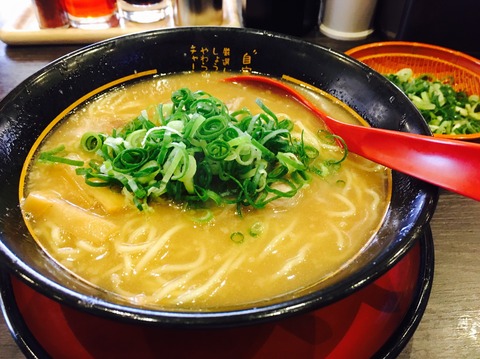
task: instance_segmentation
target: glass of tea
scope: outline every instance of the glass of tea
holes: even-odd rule
[[[170,0],[118,0],[118,6],[120,15],[126,20],[139,23],[150,23],[162,20],[166,18],[171,12]]]
[[[64,0],[65,9],[69,19],[70,24],[74,27],[82,29],[104,29],[118,25],[117,12],[117,0]]]
[[[64,7],[62,0],[33,0],[32,3],[36,18],[37,18],[40,29],[67,27],[69,23]]]

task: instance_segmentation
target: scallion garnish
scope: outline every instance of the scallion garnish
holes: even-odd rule
[[[255,222],[250,228],[249,233],[252,237],[256,237],[262,234],[264,230],[264,224],[261,222]]]
[[[80,167],[84,165],[84,162],[82,161],[70,159],[59,154],[65,150],[65,146],[62,145],[52,150],[42,152],[39,156],[39,160],[43,162],[52,163],[61,163],[69,165],[76,166]]]
[[[184,203],[192,207],[201,208],[203,204],[211,202],[217,205],[235,204],[240,216],[243,206],[262,208],[273,200],[294,196],[303,185],[309,182],[311,173],[323,175],[342,162],[330,160],[319,161],[320,150],[304,142],[303,134],[297,139],[293,134],[293,122],[289,119],[280,119],[258,99],[260,114],[253,114],[246,108],[231,113],[222,101],[202,91],[194,92],[187,88],[183,88],[171,94],[172,103],[157,105],[154,118],[148,118],[148,112],[144,111],[137,117],[118,130],[114,130],[111,135],[88,132],[82,137],[80,145],[87,152],[96,155],[85,167],[78,168],[76,173],[84,177],[87,184],[93,186],[118,186],[132,197],[135,205],[141,210],[148,208],[149,202],[161,197]],[[80,166],[84,165],[71,160],[59,161],[56,155],[59,150],[41,153],[41,158]],[[233,233],[231,239],[237,242],[244,240],[242,233]],[[262,229],[256,225],[251,231],[252,236],[260,235]]]
[[[230,239],[234,242],[239,244],[243,242],[244,240],[244,235],[240,232],[235,232],[230,235]]]
[[[456,91],[453,86],[454,79],[450,77],[444,79],[440,79],[428,74],[414,74],[411,68],[404,68],[393,74],[387,74],[386,77],[403,91],[422,114],[433,134],[454,135],[464,135],[480,133],[480,98],[478,94],[469,95],[463,91]]]

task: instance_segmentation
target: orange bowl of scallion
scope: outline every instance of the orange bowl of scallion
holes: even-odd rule
[[[434,136],[463,140],[473,140],[480,139],[480,60],[461,52],[435,45],[414,42],[394,41],[373,43],[356,47],[348,50],[346,54],[359,60],[384,75],[399,87],[410,99],[422,114]]]

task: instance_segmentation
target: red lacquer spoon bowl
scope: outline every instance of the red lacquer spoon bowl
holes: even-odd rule
[[[334,119],[319,109],[293,88],[278,80],[263,76],[253,75],[239,75],[227,78],[225,81],[239,83],[258,83],[282,90],[304,105],[322,119],[331,132],[341,137],[345,142],[350,151],[380,164],[446,189],[476,200],[480,200],[480,144],[432,137],[410,133],[349,124]]]

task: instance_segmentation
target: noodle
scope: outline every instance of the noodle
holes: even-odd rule
[[[201,266],[187,272],[182,276],[178,277],[164,286],[158,291],[153,294],[153,298],[158,298],[169,297],[171,293],[183,286],[190,280],[203,272],[206,272],[215,265],[215,261],[211,261],[213,262],[208,262]],[[213,274],[209,273],[210,279],[207,283],[212,283],[212,277],[213,281],[217,280],[225,271],[228,266],[232,263],[239,254],[235,253],[234,255],[230,254],[225,255],[220,262],[223,262],[223,265],[215,272]],[[233,248],[231,252],[234,252]]]
[[[105,247],[99,246],[101,247],[97,247],[88,242],[84,240],[80,240],[76,242],[77,247],[82,250],[95,254],[104,252],[105,251]]]
[[[338,211],[330,211],[327,216],[334,217],[338,217],[342,218],[350,216],[353,216],[356,212],[356,207],[352,201],[348,199],[349,198],[344,195],[342,195],[337,193],[333,195],[335,199],[342,203],[345,206],[341,207]],[[346,206],[346,209],[342,208]]]
[[[275,274],[277,278],[288,277],[289,273],[291,273],[296,266],[305,261],[306,256],[306,252],[309,251],[312,245],[310,244],[306,244],[298,251],[297,255],[293,257],[285,263],[285,265]]]
[[[134,271],[138,272],[144,269],[145,267],[160,250],[164,247],[166,242],[170,239],[172,235],[179,231],[183,227],[180,225],[171,228],[164,233],[156,242],[143,256],[137,264]]]
[[[260,253],[259,258],[259,259],[263,260],[266,256],[271,255],[275,253],[275,250],[282,241],[285,241],[285,237],[286,238],[293,233],[293,230],[295,226],[295,222],[291,221],[293,222],[286,228],[281,232],[279,233],[274,237],[272,239],[265,247],[265,249]]]
[[[212,290],[211,294],[214,294],[214,287],[217,283],[221,282],[226,275],[240,265],[245,259],[246,255],[240,255],[239,253],[238,257],[233,256],[228,258],[224,263],[214,274],[210,276],[209,280],[199,287],[179,295],[178,298],[179,301],[191,301],[206,294],[209,289],[213,289]]]
[[[152,275],[164,273],[177,272],[185,272],[190,271],[201,266],[205,262],[206,258],[206,251],[204,247],[200,247],[200,252],[198,258],[193,261],[188,263],[174,264],[169,265],[165,264],[158,268],[152,270]]]

